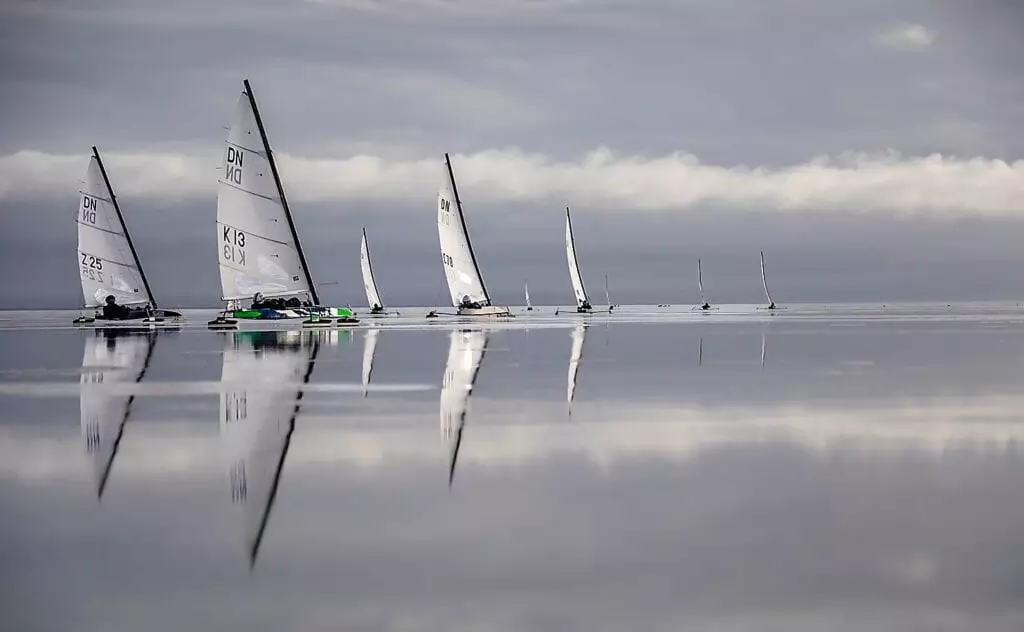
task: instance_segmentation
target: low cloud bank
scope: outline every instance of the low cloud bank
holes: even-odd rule
[[[616,211],[683,212],[701,205],[773,211],[878,211],[954,215],[1014,215],[1024,209],[1024,159],[1010,163],[996,159],[944,156],[904,157],[894,152],[875,154],[848,153],[833,157],[819,157],[802,164],[778,167],[721,166],[702,163],[696,156],[679,152],[656,157],[622,155],[602,146],[571,162],[510,148],[452,155],[461,194],[467,203],[514,201],[568,203]],[[359,199],[390,200],[430,206],[443,172],[442,158],[396,159],[363,154],[345,158],[307,158],[278,153],[287,194],[297,202],[340,202]],[[218,149],[201,154],[173,153],[112,153],[103,155],[116,192],[122,198],[214,199],[219,171]],[[20,151],[0,158],[0,201],[51,199],[58,202],[75,197],[89,156]]]

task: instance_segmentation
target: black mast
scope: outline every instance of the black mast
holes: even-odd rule
[[[446,166],[449,174],[460,220],[474,267],[486,300],[489,306],[491,302],[473,249],[470,239],[463,212],[460,198],[458,193],[453,171],[448,153],[445,153]]]
[[[244,87],[252,109],[275,183],[296,248],[309,289],[310,297],[315,305],[319,305],[319,298],[306,261],[292,216],[290,211],[272,152],[256,102],[255,98],[248,79],[244,79]]]
[[[578,260],[574,238],[574,234],[571,225],[571,219],[569,207],[566,207],[567,224],[569,228],[569,236],[573,251],[573,262],[576,272],[579,277],[581,288],[583,289],[584,301],[588,301],[588,299],[583,280],[578,263]]]
[[[102,176],[112,204],[116,212],[124,235],[128,244],[136,266],[143,282],[151,308],[155,309],[158,307],[145,274],[140,260],[131,238],[108,177],[97,149],[94,145],[92,148],[93,156],[96,160]]]

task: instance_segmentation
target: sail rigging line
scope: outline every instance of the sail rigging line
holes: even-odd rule
[[[158,306],[144,271],[138,254],[126,225],[122,212],[118,203],[103,163],[96,146],[92,146],[92,150],[108,193],[110,197],[110,202],[114,208],[137,269],[146,291],[151,308],[156,309]]]
[[[460,197],[458,192],[453,170],[449,155],[446,151],[445,156],[445,161],[457,207],[460,221],[462,229],[471,259],[487,305],[491,305],[491,300],[486,288],[470,238]]]
[[[310,297],[314,305],[321,304],[301,244],[279,174],[256,101],[248,79],[243,79],[244,86],[257,126],[271,170],[284,212],[306,280]]]

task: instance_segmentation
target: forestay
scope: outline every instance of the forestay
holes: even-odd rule
[[[223,300],[248,299],[258,292],[267,297],[306,294],[316,301],[290,222],[282,192],[276,180],[269,146],[261,134],[255,102],[245,90],[239,98],[225,145],[223,169],[218,188],[217,227],[218,253]]]
[[[319,344],[307,331],[282,332],[238,332],[228,339],[223,358],[219,424],[229,476],[232,502],[240,506],[246,548],[251,564],[255,562],[274,502],[300,403],[303,385],[309,382],[314,366]]]
[[[113,295],[118,304],[127,305],[150,303],[155,308],[155,303],[146,288],[142,271],[134,254],[123,222],[118,212],[114,195],[104,174],[98,153],[95,149],[87,168],[76,219],[78,226],[78,244],[77,255],[85,308],[104,306],[106,296]]]
[[[469,399],[486,349],[488,336],[485,331],[451,331],[449,352],[443,377],[440,401],[440,423],[442,438],[449,443],[450,449],[449,474],[449,485],[453,481],[455,468],[462,436]]]
[[[565,242],[569,272],[574,292],[577,307],[579,308],[590,304],[584,286],[579,267],[574,242],[570,213],[568,206],[566,209],[566,219]]]
[[[361,273],[368,303],[371,308],[379,307],[383,308],[384,305],[375,282],[371,264],[366,232],[364,227],[361,243],[360,254]]]
[[[437,218],[441,257],[452,304],[457,307],[465,303],[478,303],[482,305],[491,305],[471,246],[449,156],[445,154],[446,168],[444,177],[438,193],[437,203],[438,209]]]

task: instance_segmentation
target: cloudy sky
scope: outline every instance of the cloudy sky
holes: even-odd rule
[[[0,5],[0,224],[0,306],[76,306],[80,300],[74,263],[74,208],[90,145],[100,147],[159,299],[166,305],[214,306],[218,296],[214,223],[216,179],[228,119],[245,77],[253,82],[313,269],[326,300],[362,303],[357,262],[359,228],[366,225],[385,302],[426,305],[443,298],[433,202],[445,150],[452,153],[481,266],[496,302],[518,302],[526,278],[538,303],[571,301],[561,241],[563,205],[571,203],[584,277],[593,288],[609,273],[617,302],[694,302],[694,260],[702,255],[712,301],[758,302],[757,249],[766,249],[777,301],[1018,299],[1022,294],[1024,179],[1024,82],[1017,66],[1024,53],[1024,9],[1010,0],[814,2],[798,0],[390,0],[243,0],[159,2],[154,0],[8,0]]]

